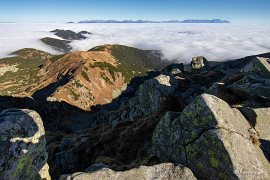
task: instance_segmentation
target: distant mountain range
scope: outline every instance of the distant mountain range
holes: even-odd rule
[[[213,19],[212,20],[204,19],[189,19],[187,20],[182,20],[184,21],[177,20],[159,21],[141,20],[108,20],[88,20],[80,21],[77,23],[231,23],[227,20]]]

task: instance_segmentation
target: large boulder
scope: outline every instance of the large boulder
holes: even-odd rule
[[[163,160],[171,160],[174,162],[186,165],[191,169],[197,178],[208,179],[234,179],[238,178],[243,179],[253,178],[266,179],[269,175],[270,170],[268,162],[260,148],[256,145],[251,137],[255,137],[256,133],[242,114],[237,109],[233,109],[224,101],[212,95],[202,94],[196,98],[192,103],[188,105],[178,117],[168,118],[164,117],[157,126],[153,136],[153,148],[157,155]],[[170,127],[162,125],[171,118]],[[166,148],[162,145],[164,143],[166,144]],[[170,148],[169,152],[165,150]]]
[[[228,86],[229,90],[233,93],[245,99],[251,99],[256,101],[259,102],[265,106],[270,106],[270,59],[266,58],[255,57],[246,65],[241,69],[241,71],[245,76],[241,79],[235,82]]]
[[[47,155],[45,147],[46,142],[45,137],[45,132],[42,121],[40,117],[35,111],[23,109],[6,109],[0,113],[0,175],[0,179],[11,179],[15,180],[20,179],[51,179],[48,171],[49,167],[46,163],[47,159]]]
[[[243,67],[241,71],[244,73],[249,74],[256,74],[264,78],[270,78],[270,59],[268,58],[258,57],[256,57],[252,59],[247,65]]]
[[[156,77],[147,81],[142,85],[139,87],[138,96],[139,101],[138,108],[142,111],[144,115],[147,115],[159,109],[163,104],[167,97],[174,92],[174,91],[177,87],[177,82],[175,79],[165,75],[160,75]]]
[[[206,59],[206,58],[202,56],[197,56],[199,57],[193,57],[191,63],[191,67],[192,71],[196,71],[195,72],[199,70],[209,70],[210,68],[209,62]]]
[[[118,111],[102,111],[97,114],[97,118],[96,123],[99,124],[107,123],[112,125],[116,125],[119,121],[133,121],[143,116],[146,116],[152,113],[156,112],[164,107],[167,100],[170,95],[174,92],[177,87],[178,83],[176,79],[172,77],[163,74],[148,80],[143,83],[139,87],[138,91],[136,92],[136,96],[130,99],[126,102],[122,104]]]
[[[262,78],[261,78],[257,76],[245,76],[245,77],[238,81],[228,86],[228,88],[231,92],[244,99],[249,99],[254,100],[266,106],[270,106],[270,79]]]
[[[175,128],[179,124],[174,121],[176,118],[180,116],[180,113],[176,112],[167,112],[161,119],[156,127],[154,132],[153,133],[153,140],[152,145],[154,152],[161,160],[166,161],[168,160],[176,162],[183,162],[186,160],[185,158],[183,142],[180,136],[174,137],[176,136],[172,136],[172,129],[177,130],[182,128],[178,127],[180,128]],[[180,147],[178,148],[171,148],[172,146],[176,147]],[[177,134],[181,134],[181,132],[177,132],[179,133],[174,133]],[[179,144],[180,146],[176,145]]]
[[[191,171],[187,168],[180,165],[175,165],[171,163],[162,163],[164,164],[160,164],[152,166],[140,166],[140,167],[125,171],[114,171],[108,168],[103,168],[103,169],[92,172],[79,173],[75,173],[71,175],[62,175],[59,180],[78,180],[95,179],[126,180],[130,180],[128,179],[137,180],[177,180],[175,179],[191,180],[196,179]]]

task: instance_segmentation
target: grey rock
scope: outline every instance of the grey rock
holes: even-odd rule
[[[177,136],[172,136],[171,132],[175,130],[176,131],[181,129],[180,124],[176,123],[178,122],[173,120],[180,116],[180,113],[174,112],[167,112],[161,119],[156,127],[154,133],[153,131],[152,144],[153,150],[154,152],[160,159],[165,161],[168,160],[175,162],[185,162],[186,158],[184,152],[184,146],[179,146],[179,149],[171,148],[171,146],[177,147],[175,146],[179,145],[183,144],[183,140],[180,132],[175,134],[179,135]]]
[[[156,153],[162,160],[167,160],[186,165],[191,169],[197,178],[202,179],[247,179],[251,178],[266,179],[269,175],[269,164],[262,151],[259,147],[255,145],[250,137],[256,132],[249,124],[243,115],[237,109],[233,109],[224,101],[212,95],[203,94],[198,97],[182,111],[181,115],[170,121],[170,125],[165,127],[164,129],[160,128],[164,122],[164,117],[156,129],[153,138],[153,146],[154,152],[163,152],[161,153]],[[162,144],[166,144],[168,151],[164,151]]]
[[[254,108],[244,107],[240,109],[240,110],[245,116],[250,123],[255,129],[259,134],[260,138],[267,140],[270,140],[270,133],[269,129],[270,125],[270,108]]]
[[[207,93],[215,96],[225,101],[230,104],[233,104],[239,101],[239,99],[236,95],[232,94],[226,86],[225,83],[215,82],[217,83],[215,83],[206,91]]]
[[[164,75],[160,75],[152,79],[147,80],[141,85],[136,93],[136,96],[128,100],[126,103],[122,104],[118,111],[102,111],[97,114],[97,121],[96,119],[97,124],[108,123],[112,125],[116,125],[119,121],[133,121],[137,118],[148,115],[159,110],[164,106],[168,96],[169,96],[174,92],[177,87],[177,80],[172,77]]]
[[[270,79],[267,79],[254,76],[245,76],[245,77],[238,81],[233,83],[233,84],[228,86],[229,90],[236,95],[245,99],[251,99],[263,104],[267,106],[270,104]]]
[[[158,110],[163,104],[163,103],[166,98],[166,96],[168,96],[172,93],[173,93],[177,86],[177,82],[175,79],[165,75],[160,75],[155,78],[147,81],[142,85],[139,88],[138,95],[139,103],[137,107],[142,111],[144,115],[147,115],[154,111]]]
[[[207,60],[203,56],[199,56],[197,57],[193,57],[191,63],[191,67],[192,71],[196,71],[195,72],[199,70],[209,70],[210,68],[210,66]]]
[[[187,168],[183,166],[179,165],[175,165],[171,163],[162,163],[164,164],[160,164],[152,166],[140,166],[140,167],[125,171],[114,171],[110,169],[106,168],[93,172],[79,173],[75,173],[71,175],[62,175],[59,180],[82,180],[91,179],[100,180],[98,179],[107,180],[177,180],[175,179],[191,180],[196,179],[192,172]]]
[[[40,117],[35,111],[24,109],[6,109],[0,113],[0,175],[0,179],[11,179],[15,180],[20,179],[51,179],[48,170],[49,168],[47,164],[47,155],[45,147],[46,143],[45,136],[45,132],[42,121]]]
[[[248,74],[256,74],[260,76],[261,77],[266,78],[270,78],[270,59],[268,58],[259,57],[255,57],[245,66],[241,69],[242,72]]]
[[[176,75],[184,73],[184,67],[183,63],[177,64],[174,63],[168,66],[162,70],[163,73],[169,75]]]
[[[92,165],[85,170],[85,172],[92,172],[103,169],[104,168],[108,168],[109,166],[103,163],[96,163]]]

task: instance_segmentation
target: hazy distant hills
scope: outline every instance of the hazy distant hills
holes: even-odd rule
[[[231,23],[227,20],[213,19],[212,20],[204,19],[189,19],[187,20],[182,20],[184,21],[178,20],[173,20],[163,21],[159,21],[141,20],[108,20],[87,20],[77,22],[79,23]]]

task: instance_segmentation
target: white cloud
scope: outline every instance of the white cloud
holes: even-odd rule
[[[88,50],[97,45],[110,44],[120,44],[138,47],[144,49],[154,49],[161,50],[167,59],[177,59],[182,62],[189,62],[193,56],[202,55],[213,61],[218,61],[238,58],[254,54],[264,53],[270,51],[270,25],[248,25],[226,24],[57,24],[59,23],[43,24],[36,23],[34,24],[0,24],[0,57],[6,56],[10,52],[23,48],[28,47],[40,49],[52,53],[57,53],[40,42],[39,39],[47,36],[51,37],[55,37],[50,31],[57,28],[62,29],[69,29],[77,32],[84,30],[94,33],[85,40],[79,41],[73,41],[71,44],[74,50]]]

